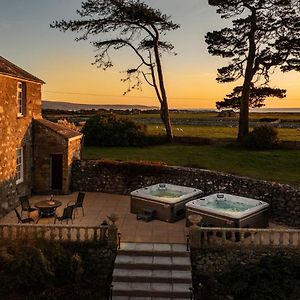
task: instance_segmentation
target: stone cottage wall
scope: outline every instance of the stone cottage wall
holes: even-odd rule
[[[289,185],[269,182],[231,175],[218,172],[192,168],[176,167],[150,164],[136,163],[89,160],[76,161],[73,167],[73,190],[127,194],[136,189],[158,183],[170,183],[180,185],[193,187],[201,189],[206,195],[218,192],[229,193],[265,201],[271,205],[272,216],[276,221],[280,221],[291,226],[300,226],[300,189]]]
[[[41,118],[41,84],[20,80],[6,76],[0,75],[0,217],[17,205],[19,196],[31,194],[32,154],[32,118]],[[17,81],[21,81],[26,83],[26,102],[24,117],[17,117]],[[17,185],[16,182],[16,149],[24,145],[24,181]]]
[[[50,176],[51,160],[51,154],[62,154],[64,163],[63,170],[63,192],[66,193],[68,192],[68,173],[66,173],[67,168],[68,154],[68,140],[61,136],[51,129],[46,127],[38,122],[34,122],[34,167],[33,172],[34,176],[33,181],[33,193],[52,193]]]
[[[77,160],[81,158],[81,138],[79,137],[69,139],[50,128],[38,122],[34,122],[34,165],[33,172],[34,176],[33,187],[33,192],[42,194],[49,193],[53,193],[51,186],[50,172],[51,164],[51,155],[56,154],[63,154],[63,172],[62,193],[66,194],[70,192],[71,178],[71,166],[74,160]]]

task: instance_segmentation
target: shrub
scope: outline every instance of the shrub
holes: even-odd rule
[[[230,295],[236,300],[272,300],[276,299],[280,300],[295,299],[300,299],[300,272],[299,257],[293,259],[280,256],[263,257],[257,264],[245,264],[247,265],[238,264],[232,267],[229,272],[221,275],[218,280],[223,286],[225,294]]]
[[[86,123],[82,130],[84,136],[85,144],[89,146],[135,146],[143,144],[143,140],[145,139],[145,134],[146,128],[128,119],[120,118],[113,114],[97,114],[89,119]]]
[[[104,245],[102,246],[97,242],[70,242],[62,243],[55,241],[49,241],[34,237],[25,239],[18,239],[10,242],[0,243],[0,298],[3,299],[20,300],[18,299],[28,300],[81,299],[89,300],[94,299],[107,299],[108,289],[111,278],[115,253],[115,249],[108,248]]]
[[[252,132],[249,133],[244,140],[243,143],[247,148],[254,149],[271,149],[275,147],[278,143],[278,133],[277,129],[271,126],[267,125],[263,125],[261,126],[255,127]]]

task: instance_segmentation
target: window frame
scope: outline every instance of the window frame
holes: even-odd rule
[[[19,81],[17,83],[17,117],[24,117],[25,113],[26,91],[26,86],[25,82]]]
[[[23,182],[24,180],[24,147],[20,147],[16,149],[16,184],[19,184]],[[20,160],[19,162],[17,161]]]

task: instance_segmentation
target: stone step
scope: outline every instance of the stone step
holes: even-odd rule
[[[114,295],[113,300],[175,300],[173,299],[180,300],[189,300],[191,299],[190,296],[184,298],[182,297],[178,298],[172,297],[173,298],[165,297],[139,297],[121,296],[115,296]]]
[[[115,268],[113,274],[113,280],[116,282],[151,282],[174,283],[183,283],[192,284],[192,280],[191,271],[179,270],[153,270],[131,269],[123,269]]]
[[[121,243],[121,246],[119,250],[118,249],[118,254],[132,255],[139,256],[154,256],[152,255],[159,256],[185,256],[189,258],[190,254],[187,250],[186,245],[182,244],[165,244],[159,243],[161,244],[145,243]]]
[[[142,297],[144,300],[147,297],[153,297],[158,298],[156,297],[171,298],[190,298],[190,290],[191,285],[189,284],[175,283],[177,284],[165,283],[152,283],[130,282],[113,282],[113,300],[117,296],[138,297]]]
[[[144,269],[153,270],[157,269],[166,270],[190,270],[191,268],[190,261],[190,257],[177,257],[149,256],[138,256],[118,254],[115,261],[115,267],[125,269]]]

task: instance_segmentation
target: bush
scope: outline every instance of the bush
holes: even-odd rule
[[[220,276],[218,280],[224,288],[224,294],[231,295],[236,300],[276,300],[293,300],[300,299],[300,262],[299,257],[294,259],[278,256],[268,256],[261,259],[259,263],[246,265],[238,264],[232,267],[230,271]]]
[[[135,146],[142,145],[145,138],[145,134],[146,128],[128,119],[120,118],[113,114],[97,114],[89,119],[86,123],[82,130],[84,135],[85,145],[90,146]]]
[[[93,299],[107,299],[108,289],[111,279],[115,254],[115,249],[108,248],[97,243],[89,242],[76,242],[60,243],[56,241],[50,241],[37,238],[28,238],[2,243],[0,242],[0,298],[16,300],[20,299],[29,300],[80,299],[90,300]],[[27,296],[23,295],[25,291]]]
[[[278,143],[278,133],[277,129],[271,126],[267,125],[263,125],[261,126],[255,127],[252,132],[249,133],[244,140],[243,143],[247,148],[254,149],[271,149],[275,147]]]

